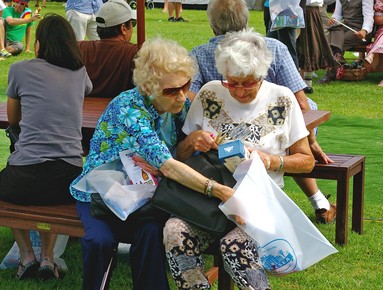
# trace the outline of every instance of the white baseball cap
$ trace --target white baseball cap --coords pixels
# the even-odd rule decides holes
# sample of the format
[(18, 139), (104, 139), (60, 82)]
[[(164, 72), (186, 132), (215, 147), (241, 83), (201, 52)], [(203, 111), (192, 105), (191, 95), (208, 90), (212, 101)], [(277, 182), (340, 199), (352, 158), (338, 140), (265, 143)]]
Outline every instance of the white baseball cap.
[(110, 0), (104, 3), (96, 14), (96, 18), (97, 26), (105, 28), (115, 26), (126, 22), (131, 19), (136, 20), (136, 11), (132, 9), (124, 0)]

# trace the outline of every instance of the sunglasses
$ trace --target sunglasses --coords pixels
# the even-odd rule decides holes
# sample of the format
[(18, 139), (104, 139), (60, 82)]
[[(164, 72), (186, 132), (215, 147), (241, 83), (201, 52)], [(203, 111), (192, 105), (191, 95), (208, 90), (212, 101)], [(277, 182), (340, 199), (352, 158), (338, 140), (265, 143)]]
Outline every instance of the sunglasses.
[(181, 90), (184, 94), (185, 93), (189, 90), (191, 83), (191, 79), (189, 79), (185, 84), (179, 87), (171, 88), (167, 88), (163, 89), (162, 94), (163, 96), (170, 97), (178, 95), (180, 92)]
[(137, 20), (133, 19), (130, 19), (130, 20), (132, 27), (135, 27), (137, 23)]
[(27, 5), (27, 2), (22, 1), (18, 0), (14, 0), (12, 1), (21, 5), (25, 5), (23, 6)]
[(224, 87), (229, 89), (230, 90), (234, 90), (240, 88), (244, 89), (245, 90), (250, 90), (256, 88), (259, 84), (259, 80), (251, 83), (244, 83), (240, 85), (229, 83), (228, 81), (224, 80), (221, 77), (221, 83)]

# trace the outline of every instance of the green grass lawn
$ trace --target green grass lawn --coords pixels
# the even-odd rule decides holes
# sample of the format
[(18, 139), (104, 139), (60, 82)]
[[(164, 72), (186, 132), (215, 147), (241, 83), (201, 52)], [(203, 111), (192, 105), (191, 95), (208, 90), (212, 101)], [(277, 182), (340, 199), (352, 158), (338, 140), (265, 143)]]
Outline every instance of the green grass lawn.
[[(270, 277), (272, 289), (383, 289), (383, 267), (381, 261), (383, 254), (383, 227), (383, 182), (381, 177), (383, 161), (383, 132), (382, 128), (383, 88), (375, 86), (383, 77), (382, 72), (368, 75), (366, 80), (359, 82), (336, 82), (326, 85), (317, 85), (315, 78), (313, 86), (315, 93), (309, 96), (317, 103), (320, 109), (332, 111), (331, 120), (319, 127), (318, 141), (326, 152), (366, 155), (365, 192), (365, 219), (363, 236), (349, 232), (349, 244), (343, 247), (335, 246), (340, 252), (330, 256), (302, 272), (280, 277)], [(161, 9), (146, 10), (146, 38), (158, 35), (176, 40), (188, 49), (208, 41), (213, 35), (207, 21), (206, 10), (184, 10), (183, 17), (191, 22), (185, 23), (168, 23), (166, 14), (161, 13)], [(15, 270), (0, 270), (0, 289), (81, 289), (81, 248), (78, 239), (70, 239), (63, 257), (68, 265), (69, 270), (64, 280), (43, 282), (35, 281), (18, 281), (14, 280)], [(112, 278), (111, 289), (131, 289), (129, 264), (126, 256), (122, 256)], [(287, 177), (285, 190), (288, 194), (313, 221), (314, 215), (310, 205), (295, 183)], [(30, 59), (34, 55), (25, 53), (19, 56), (0, 61), (0, 102), (6, 101), (7, 73), (11, 63), (25, 59)], [(8, 228), (0, 228), (0, 258), (7, 253), (14, 241)], [(5, 166), (8, 155), (8, 141), (2, 129), (0, 133), (0, 168)], [(249, 25), (259, 32), (264, 33), (262, 12), (252, 11)], [(317, 180), (323, 192), (332, 194), (332, 202), (336, 197), (336, 181)], [(317, 226), (331, 243), (335, 245), (335, 224)], [(64, 15), (64, 8), (61, 2), (49, 2), (43, 13), (54, 12)], [(345, 58), (355, 58), (351, 53), (347, 53)], [(322, 76), (325, 71), (319, 71), (317, 75)], [(132, 38), (135, 43), (136, 34)], [(352, 203), (350, 199), (350, 213)], [(173, 284), (171, 289), (176, 289)]]

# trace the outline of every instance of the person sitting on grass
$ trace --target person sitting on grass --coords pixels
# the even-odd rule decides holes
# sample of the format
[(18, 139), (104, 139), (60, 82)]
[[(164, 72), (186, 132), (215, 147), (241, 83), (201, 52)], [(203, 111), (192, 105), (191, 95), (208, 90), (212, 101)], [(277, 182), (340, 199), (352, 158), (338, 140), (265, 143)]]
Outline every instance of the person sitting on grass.
[(29, 0), (14, 0), (15, 4), (13, 7), (8, 7), (4, 9), (2, 18), (0, 18), (0, 56), (5, 57), (9, 57), (13, 55), (18, 55), (23, 51), (24, 47), (22, 43), (22, 40), (25, 34), (25, 52), (31, 52), (30, 48), (31, 34), (31, 27), (36, 19), (37, 21), (40, 17), (40, 14), (32, 14), (32, 10), (28, 8), (28, 4)]

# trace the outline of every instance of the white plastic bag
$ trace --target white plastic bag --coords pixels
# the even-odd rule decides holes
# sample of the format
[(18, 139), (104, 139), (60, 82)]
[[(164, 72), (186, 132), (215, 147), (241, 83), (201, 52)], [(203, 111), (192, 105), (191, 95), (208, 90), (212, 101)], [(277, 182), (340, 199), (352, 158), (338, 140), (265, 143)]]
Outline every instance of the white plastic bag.
[(256, 152), (252, 153), (252, 158), (241, 163), (233, 175), (237, 181), (235, 194), (227, 201), (218, 207), (233, 221), (233, 215), (237, 215), (245, 219), (245, 225), (237, 225), (258, 242), (259, 247), (258, 252), (263, 266), (270, 274), (281, 275), (303, 270), (331, 254), (338, 252), (319, 231), (299, 208), (278, 186), (268, 175), (261, 160)]
[[(54, 248), (54, 259), (55, 263), (59, 266), (61, 270), (67, 271), (67, 266), (65, 262), (61, 257), (65, 250), (69, 237), (70, 236), (64, 235), (58, 235)], [(19, 247), (15, 241), (13, 245), (7, 254), (4, 258), (0, 265), (0, 269), (4, 269), (15, 268), (19, 265)], [(41, 247), (41, 242), (39, 233), (36, 231), (30, 231), (30, 237), (33, 250), (36, 257), (38, 261), (40, 261)]]
[(150, 184), (122, 185), (116, 182), (112, 186), (107, 192), (99, 192), (103, 200), (113, 213), (122, 220), (126, 220), (129, 215), (141, 207), (149, 201), (153, 196), (156, 187), (154, 185)]
[(299, 5), (300, 0), (269, 0), (270, 17), (272, 22), (270, 29), (272, 31), (287, 27), (294, 28), (304, 28), (305, 26), (303, 10)]
[(84, 176), (74, 187), (79, 190), (94, 193), (99, 193), (105, 203), (114, 214), (122, 220), (126, 220), (129, 215), (130, 214), (141, 207), (153, 197), (156, 186), (152, 184), (137, 184), (129, 185), (130, 181), (125, 172), (122, 165), (121, 160), (118, 160), (99, 166)]

